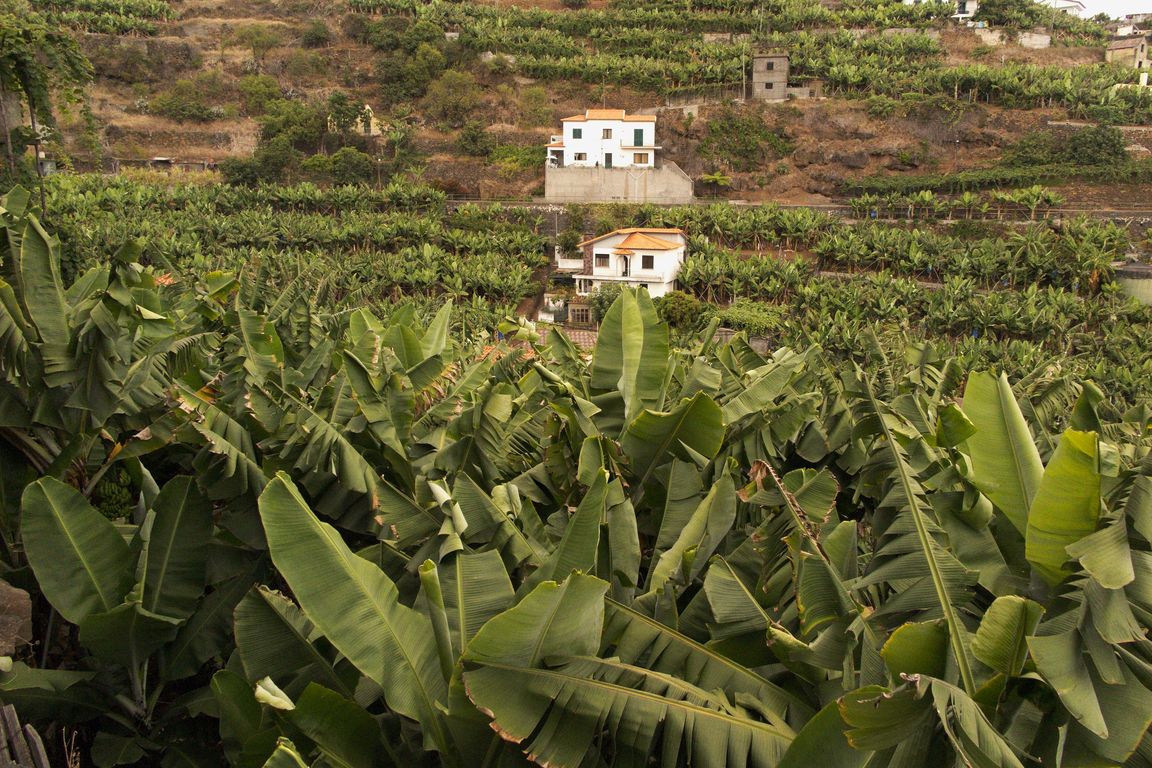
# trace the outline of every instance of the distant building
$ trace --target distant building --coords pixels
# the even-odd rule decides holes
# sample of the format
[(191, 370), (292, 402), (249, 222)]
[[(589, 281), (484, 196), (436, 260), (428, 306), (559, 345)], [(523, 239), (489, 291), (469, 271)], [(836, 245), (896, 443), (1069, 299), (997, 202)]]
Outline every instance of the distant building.
[(585, 114), (562, 119), (563, 135), (552, 136), (548, 148), (548, 162), (556, 167), (653, 168), (656, 164), (656, 155), (661, 148), (656, 144), (655, 133), (656, 116), (650, 115), (627, 115), (623, 109), (588, 109)]
[(775, 50), (753, 54), (751, 63), (750, 98), (767, 101), (783, 101), (789, 99), (801, 99), (818, 98), (823, 95), (822, 82), (815, 79), (806, 80), (799, 85), (790, 85), (789, 80), (791, 75), (789, 57), (786, 51)]
[(687, 240), (684, 232), (678, 229), (628, 228), (613, 231), (579, 244), (585, 253), (582, 272), (574, 276), (577, 294), (590, 294), (606, 283), (620, 283), (633, 287), (645, 286), (652, 297), (658, 297), (675, 289), (677, 276), (686, 256)]
[(780, 101), (787, 99), (787, 89), (789, 74), (789, 58), (787, 53), (782, 51), (768, 51), (752, 55), (751, 92), (752, 98), (761, 100)]
[(1079, 0), (1036, 0), (1039, 4), (1057, 11), (1066, 13), (1076, 16), (1081, 16), (1085, 11), (1086, 7), (1084, 3)]
[(545, 176), (545, 200), (557, 202), (604, 202), (615, 201), (669, 203), (688, 203), (693, 199), (693, 182), (676, 164), (664, 160), (656, 136), (656, 117), (652, 115), (628, 115), (624, 109), (588, 109), (584, 114), (562, 119), (562, 135), (552, 135), (546, 149)]
[(1114, 39), (1108, 44), (1105, 56), (1107, 62), (1120, 64), (1140, 69), (1147, 69), (1152, 68), (1152, 57), (1149, 52), (1151, 36), (1139, 35)]
[[(374, 112), (368, 104), (364, 104), (361, 116), (356, 122), (354, 129), (355, 133), (367, 137), (378, 137), (382, 135), (382, 123), (375, 117)], [(334, 133), (338, 132), (337, 126), (330, 115), (328, 121), (327, 128), (330, 133)]]

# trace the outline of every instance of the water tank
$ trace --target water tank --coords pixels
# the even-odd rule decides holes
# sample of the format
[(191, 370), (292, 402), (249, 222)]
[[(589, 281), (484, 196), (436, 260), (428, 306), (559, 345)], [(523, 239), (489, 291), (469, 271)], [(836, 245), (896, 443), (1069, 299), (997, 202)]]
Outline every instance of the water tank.
[(1152, 306), (1152, 264), (1131, 262), (1118, 265), (1114, 268), (1115, 280), (1124, 292), (1146, 305)]

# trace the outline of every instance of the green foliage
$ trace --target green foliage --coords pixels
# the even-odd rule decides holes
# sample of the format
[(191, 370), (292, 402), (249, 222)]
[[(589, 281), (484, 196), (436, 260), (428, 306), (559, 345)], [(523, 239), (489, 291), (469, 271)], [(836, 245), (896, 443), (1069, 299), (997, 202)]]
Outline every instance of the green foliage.
[(471, 73), (452, 70), (447, 70), (428, 85), (422, 104), (429, 117), (453, 127), (461, 127), (482, 103), (482, 92), (475, 78)]
[(539, 144), (519, 145), (510, 145), (506, 144), (494, 146), (489, 153), (490, 161), (502, 168), (514, 172), (530, 172), (535, 171), (543, 166), (546, 158), (547, 151), (545, 147)]
[(230, 30), (225, 42), (230, 45), (247, 48), (252, 52), (252, 60), (258, 69), (262, 67), (267, 53), (283, 43), (283, 35), (279, 27), (262, 24), (244, 24)]
[(494, 148), (495, 140), (486, 130), (483, 122), (476, 120), (469, 120), (464, 125), (457, 140), (457, 147), (463, 154), (474, 157), (487, 157)]
[[(1023, 751), (1057, 767), (1136, 760), (1152, 718), (1147, 632), (1150, 429), (1147, 409), (1111, 406), (1101, 391), (1048, 367), (1013, 383), (918, 344), (889, 355), (872, 329), (855, 335), (855, 361), (839, 361), (817, 347), (757, 353), (745, 337), (676, 349), (646, 292), (624, 289), (605, 312), (590, 360), (559, 335), (543, 343), (527, 326), (516, 346), (449, 334), (451, 305), (421, 317), (410, 307), (341, 306), (310, 285), (280, 286), (267, 268), (161, 275), (125, 249), (64, 288), (58, 246), (27, 213), (28, 194), (17, 190), (0, 204), (6, 234), (0, 288), (0, 379), (9, 420), (26, 426), (0, 430), (7, 529), (0, 557), (31, 591), (38, 624), (63, 627), (49, 647), (18, 647), (1, 696), (37, 727), (75, 729), (84, 760), (188, 761), (206, 753), (235, 765), (471, 765), (483, 753), (493, 765), (692, 764), (748, 766), (964, 764), (1019, 768)], [(287, 211), (332, 210), (374, 211), (393, 195), (406, 224), (425, 201), (364, 189), (135, 190), (113, 182), (103, 188), (110, 215), (138, 208), (141, 222), (185, 212), (204, 228), (206, 195), (254, 223), (274, 200)], [(100, 474), (123, 468), (134, 478), (136, 517), (117, 528), (88, 501)], [(475, 207), (452, 216), (486, 235), (495, 223)], [(79, 193), (66, 199), (99, 224), (100, 200)], [(1032, 460), (1006, 463), (1005, 450)]]
[(767, 162), (790, 154), (793, 149), (792, 143), (781, 131), (770, 126), (762, 110), (727, 106), (709, 117), (705, 134), (697, 148), (697, 153), (705, 160), (721, 164), (724, 168), (744, 172), (754, 170)]
[(554, 122), (554, 115), (548, 90), (542, 86), (528, 86), (520, 92), (520, 123), (527, 127), (551, 126)]
[(658, 314), (662, 322), (666, 323), (671, 329), (679, 331), (690, 331), (698, 328), (705, 316), (705, 305), (692, 295), (681, 291), (673, 291), (653, 300)]
[(332, 155), (330, 172), (332, 181), (338, 184), (357, 184), (370, 182), (375, 178), (376, 168), (376, 163), (371, 156), (353, 147), (343, 147)]
[(1057, 39), (1100, 45), (1107, 41), (1107, 32), (1098, 19), (1082, 19), (1072, 14), (1055, 10), (1049, 6), (1027, 0), (992, 0), (986, 5), (981, 2), (974, 18), (978, 20), (986, 21), (989, 25), (1018, 31), (1030, 30), (1039, 27), (1049, 27)]
[(618, 283), (604, 283), (587, 297), (587, 301), (594, 321), (598, 323), (603, 321), (609, 309), (620, 295), (623, 286)]
[(205, 89), (190, 79), (182, 79), (150, 100), (148, 108), (149, 112), (179, 122), (208, 122), (223, 117), (221, 112), (208, 103), (206, 96)]
[(283, 97), (278, 81), (269, 75), (246, 75), (240, 79), (237, 86), (241, 96), (242, 106), (245, 113), (250, 116), (260, 116), (265, 114), (270, 103)]
[(328, 125), (335, 133), (346, 134), (355, 130), (366, 117), (367, 113), (364, 106), (342, 91), (336, 91), (329, 95), (327, 102), (327, 111)]
[(308, 24), (301, 36), (301, 44), (306, 48), (323, 48), (328, 46), (331, 41), (331, 33), (326, 23), (321, 20), (314, 20)]
[(1030, 133), (1004, 152), (1004, 165), (1020, 167), (1066, 164), (1076, 166), (1124, 165), (1129, 160), (1123, 136), (1119, 129), (1111, 126), (1083, 127), (1067, 135), (1048, 131)]

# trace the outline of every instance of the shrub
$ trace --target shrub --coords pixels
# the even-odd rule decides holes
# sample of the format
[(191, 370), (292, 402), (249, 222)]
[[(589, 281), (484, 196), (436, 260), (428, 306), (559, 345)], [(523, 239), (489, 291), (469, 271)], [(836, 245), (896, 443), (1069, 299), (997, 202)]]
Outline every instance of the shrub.
[(474, 157), (487, 157), (494, 146), (493, 138), (484, 130), (484, 124), (475, 120), (469, 120), (464, 126), (457, 141), (457, 148), (466, 155)]
[(150, 100), (148, 109), (150, 113), (181, 122), (207, 122), (218, 118), (221, 114), (205, 101), (204, 90), (190, 80), (179, 80), (169, 89)]
[(262, 66), (266, 55), (271, 49), (280, 45), (283, 41), (281, 33), (277, 28), (259, 24), (251, 24), (241, 26), (232, 31), (226, 39), (228, 44), (248, 48), (252, 51), (253, 61), (258, 69)]
[(865, 107), (868, 115), (875, 118), (884, 119), (892, 116), (895, 112), (899, 104), (897, 100), (887, 96), (879, 95), (869, 97), (865, 101)]
[(331, 156), (331, 177), (334, 182), (340, 184), (355, 184), (371, 182), (375, 173), (375, 162), (371, 156), (353, 147), (344, 147)]
[(609, 309), (619, 296), (623, 287), (621, 283), (607, 283), (602, 285), (588, 296), (588, 302), (593, 319), (597, 323), (601, 322)]
[(308, 25), (301, 37), (301, 44), (306, 48), (318, 48), (327, 47), (331, 41), (331, 34), (327, 26), (323, 21), (315, 20)]
[(381, 96), (387, 103), (394, 103), (423, 95), (432, 81), (444, 71), (445, 59), (443, 53), (436, 48), (426, 43), (419, 46), (412, 55), (396, 52), (379, 60), (374, 68), (375, 76), (381, 87)]
[(1065, 164), (1079, 166), (1097, 166), (1127, 162), (1128, 157), (1125, 142), (1120, 130), (1112, 126), (1083, 127), (1070, 135), (1060, 135), (1049, 131), (1029, 133), (1005, 151), (1004, 164), (1015, 167), (1031, 167), (1055, 164)]
[(491, 161), (510, 171), (528, 171), (542, 168), (545, 162), (547, 149), (543, 146), (536, 144), (529, 145), (501, 145), (493, 148), (489, 156)]
[(792, 142), (781, 132), (768, 125), (761, 110), (724, 107), (721, 111), (709, 118), (705, 135), (698, 146), (697, 151), (702, 158), (719, 162), (726, 167), (738, 171), (753, 171), (766, 161), (790, 154), (793, 150)]
[(522, 124), (528, 127), (534, 127), (553, 124), (553, 116), (551, 102), (547, 90), (541, 86), (531, 86), (524, 89), (520, 95), (520, 111)]
[(746, 331), (750, 336), (768, 336), (786, 326), (784, 315), (790, 311), (788, 306), (762, 303), (746, 299), (739, 299), (730, 306), (716, 313), (722, 325), (733, 329)]
[(250, 116), (258, 116), (264, 114), (269, 103), (281, 97), (280, 87), (276, 79), (267, 75), (249, 75), (240, 79), (238, 86), (244, 113)]
[(699, 326), (705, 315), (705, 304), (690, 294), (679, 291), (673, 291), (653, 300), (660, 319), (676, 330), (690, 330)]
[(453, 70), (448, 70), (430, 84), (424, 99), (424, 108), (430, 117), (454, 127), (461, 127), (469, 115), (481, 105), (481, 90), (474, 77), (470, 73)]

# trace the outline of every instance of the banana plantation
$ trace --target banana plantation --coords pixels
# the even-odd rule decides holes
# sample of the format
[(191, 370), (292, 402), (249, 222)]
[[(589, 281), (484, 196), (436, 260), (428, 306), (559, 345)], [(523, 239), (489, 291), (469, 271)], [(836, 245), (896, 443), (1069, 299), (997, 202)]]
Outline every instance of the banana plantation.
[[(1137, 82), (1135, 69), (1111, 65), (1046, 66), (1019, 62), (946, 64), (944, 47), (924, 29), (945, 20), (953, 11), (946, 3), (848, 3), (834, 10), (808, 2), (775, 2), (768, 8), (746, 2), (685, 3), (613, 2), (604, 9), (555, 12), (536, 8), (501, 7), (439, 0), (425, 4), (404, 0), (350, 0), (351, 9), (365, 13), (411, 16), (447, 30), (460, 30), (460, 42), (475, 52), (489, 51), (509, 56), (508, 65), (524, 76), (551, 81), (576, 80), (592, 84), (615, 83), (662, 95), (716, 85), (740, 86), (753, 50), (781, 47), (789, 51), (792, 78), (821, 78), (826, 93), (847, 97), (946, 97), (960, 104), (982, 102), (1017, 109), (1063, 106), (1076, 119), (1105, 108), (1115, 121), (1146, 124), (1152, 122), (1152, 102), (1138, 90), (1112, 89), (1115, 85)], [(1062, 15), (1052, 33), (1064, 45), (1103, 45), (1109, 36), (1100, 24)], [(726, 42), (706, 39), (706, 32), (742, 36)], [(878, 31), (903, 27), (909, 34), (887, 35)]]
[[(768, 337), (773, 344), (801, 348), (817, 344), (829, 355), (847, 361), (873, 337), (892, 355), (900, 358), (909, 338), (930, 340), (941, 355), (956, 357), (966, 368), (996, 367), (1019, 379), (1048, 368), (1098, 382), (1116, 402), (1146, 401), (1152, 368), (1152, 311), (1125, 296), (1112, 280), (1112, 265), (1135, 245), (1127, 229), (1109, 221), (1066, 219), (1058, 225), (1044, 218), (1046, 189), (1029, 188), (1011, 193), (941, 199), (925, 192), (888, 202), (889, 212), (911, 216), (905, 224), (867, 219), (884, 203), (866, 197), (855, 201), (861, 220), (853, 222), (807, 208), (713, 206), (570, 206), (565, 212), (570, 226), (598, 234), (629, 226), (677, 227), (688, 233), (691, 248), (679, 276), (680, 288), (705, 303), (695, 325), (675, 329), (678, 337), (692, 338), (716, 315), (730, 328)], [(167, 276), (193, 282), (212, 272), (245, 273), (270, 292), (308, 296), (314, 306), (335, 314), (367, 307), (383, 320), (405, 306), (427, 321), (446, 300), (456, 304), (447, 326), (453, 338), (495, 336), (501, 320), (542, 289), (539, 277), (550, 258), (545, 214), (529, 208), (473, 205), (448, 206), (442, 192), (398, 181), (380, 190), (309, 185), (230, 188), (191, 185), (173, 186), (91, 176), (61, 176), (50, 179), (48, 206), (62, 249), (62, 278), (71, 282), (130, 239), (142, 243), (141, 261)], [(1005, 221), (967, 221), (982, 211)], [(957, 217), (951, 224), (922, 219), (939, 215)]]
[(118, 35), (154, 35), (159, 31), (156, 22), (174, 19), (177, 15), (165, 0), (32, 0), (31, 4), (34, 8), (51, 13), (54, 19), (62, 25), (87, 32)]
[(4, 239), (0, 288), (0, 495), (6, 603), (23, 592), (31, 599), (23, 630), (5, 631), (0, 696), (70, 759), (96, 765), (375, 766), (1027, 766), (1149, 765), (1152, 715), (1152, 412), (1048, 366), (1018, 379), (968, 365), (921, 342), (892, 354), (873, 336), (846, 359), (813, 345), (757, 354), (742, 334), (719, 344), (712, 325), (689, 343), (673, 344), (647, 293), (624, 292), (604, 317), (596, 348), (584, 354), (555, 330), (544, 340), (524, 321), (504, 320), (501, 343), (450, 334), (452, 303), (426, 315), (409, 305), (384, 314), (319, 304), (312, 290), (268, 291), (259, 267), (171, 273), (132, 241), (64, 280), (65, 250), (18, 188), (0, 202)]

